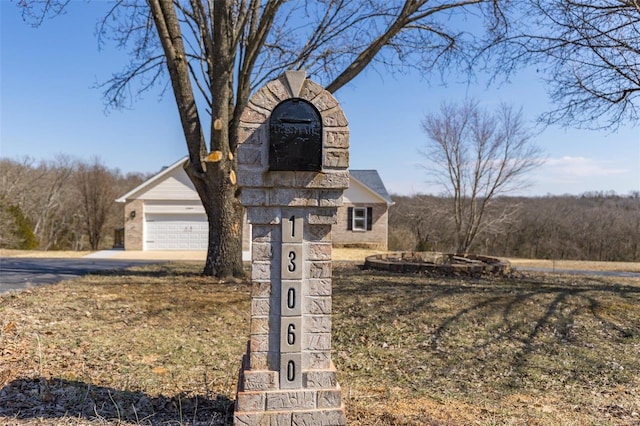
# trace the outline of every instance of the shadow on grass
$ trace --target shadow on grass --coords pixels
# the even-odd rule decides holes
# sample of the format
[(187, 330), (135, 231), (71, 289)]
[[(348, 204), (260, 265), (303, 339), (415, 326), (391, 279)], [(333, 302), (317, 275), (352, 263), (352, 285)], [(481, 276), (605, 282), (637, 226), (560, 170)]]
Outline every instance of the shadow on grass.
[(167, 261), (162, 262), (134, 265), (130, 266), (125, 269), (112, 269), (100, 270), (92, 272), (93, 275), (106, 276), (148, 277), (153, 278), (177, 277), (186, 278), (201, 277), (204, 262), (188, 262), (174, 263)]
[(640, 283), (612, 278), (541, 275), (521, 275), (513, 277), (479, 278), (397, 274), (343, 269), (337, 275), (333, 287), (338, 364), (358, 371), (364, 369), (388, 377), (390, 382), (435, 393), (455, 387), (464, 394), (471, 391), (469, 386), (481, 382), (488, 388), (508, 390), (525, 384), (536, 387), (552, 386), (562, 391), (565, 381), (590, 386), (632, 383), (639, 364), (632, 349), (640, 340)]
[(179, 262), (166, 261), (162, 262), (144, 264), (131, 266), (124, 269), (110, 269), (93, 271), (91, 275), (102, 276), (139, 277), (150, 278), (162, 278), (173, 277), (182, 279), (195, 278), (200, 278), (206, 280), (210, 283), (223, 284), (237, 284), (241, 282), (248, 283), (251, 275), (251, 266), (245, 263), (244, 268), (245, 277), (227, 279), (222, 281), (210, 276), (203, 275), (204, 262), (194, 261), (177, 261)]
[(14, 419), (21, 420), (36, 419), (53, 420), (62, 424), (73, 424), (74, 420), (82, 419), (99, 424), (106, 422), (113, 422), (117, 424), (128, 423), (138, 425), (164, 425), (168, 424), (191, 425), (228, 425), (232, 423), (233, 407), (233, 400), (221, 395), (215, 397), (178, 395), (173, 397), (161, 396), (151, 396), (141, 392), (128, 391), (92, 385), (87, 383), (56, 378), (48, 379), (16, 379), (0, 390), (0, 423)]

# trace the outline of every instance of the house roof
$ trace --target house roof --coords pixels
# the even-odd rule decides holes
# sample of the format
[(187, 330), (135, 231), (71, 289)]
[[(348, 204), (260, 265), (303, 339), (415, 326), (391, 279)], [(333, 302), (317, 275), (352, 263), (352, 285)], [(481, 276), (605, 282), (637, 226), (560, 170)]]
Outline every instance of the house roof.
[(376, 170), (349, 170), (351, 177), (375, 193), (386, 201), (390, 205), (394, 204), (394, 203), (387, 191), (381, 178)]
[[(362, 185), (381, 198), (390, 205), (394, 203), (387, 191), (385, 186), (376, 170), (349, 170), (351, 178), (355, 180)], [(183, 167), (188, 159), (187, 156), (183, 158), (171, 165), (162, 169), (159, 173), (150, 178), (117, 199), (116, 202), (124, 203), (128, 200), (136, 198), (150, 189), (165, 177), (170, 174), (179, 167)]]

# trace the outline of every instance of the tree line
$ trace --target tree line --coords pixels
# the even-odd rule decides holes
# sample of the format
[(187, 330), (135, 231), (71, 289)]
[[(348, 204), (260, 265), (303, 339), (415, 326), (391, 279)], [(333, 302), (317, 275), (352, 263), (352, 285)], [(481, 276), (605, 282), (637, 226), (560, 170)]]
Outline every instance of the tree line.
[[(467, 252), (508, 257), (640, 262), (640, 192), (633, 192), (627, 195), (619, 195), (613, 192), (588, 192), (580, 195), (550, 195), (539, 197), (499, 197), (486, 213), (494, 219), (490, 221), (491, 225), (482, 230), (469, 248)], [(451, 200), (447, 197), (428, 195), (394, 196), (395, 205), (389, 211), (389, 246), (391, 250), (455, 251), (456, 243), (454, 230), (456, 220), (451, 213)]]
[(138, 173), (124, 174), (117, 169), (107, 168), (98, 157), (86, 162), (64, 155), (58, 155), (54, 159), (38, 161), (28, 156), (19, 160), (0, 158), (0, 248), (55, 250), (94, 250), (111, 247), (114, 239), (114, 229), (123, 226), (122, 211), (114, 200), (145, 180), (148, 176)]
[[(115, 199), (148, 179), (148, 175), (137, 173), (124, 174), (117, 169), (107, 168), (98, 157), (86, 162), (64, 155), (58, 155), (54, 159), (38, 161), (28, 156), (19, 160), (0, 158), (0, 248), (55, 250), (95, 250), (113, 246), (114, 229), (124, 226), (122, 212)], [(468, 249), (469, 252), (509, 257), (614, 261), (640, 261), (640, 191), (621, 196), (612, 192), (589, 192), (579, 195), (570, 195), (534, 197), (497, 197), (486, 211), (487, 222)], [(389, 211), (389, 250), (454, 251), (458, 244), (456, 233), (456, 218), (451, 212), (451, 197), (428, 195), (393, 196), (395, 204)]]

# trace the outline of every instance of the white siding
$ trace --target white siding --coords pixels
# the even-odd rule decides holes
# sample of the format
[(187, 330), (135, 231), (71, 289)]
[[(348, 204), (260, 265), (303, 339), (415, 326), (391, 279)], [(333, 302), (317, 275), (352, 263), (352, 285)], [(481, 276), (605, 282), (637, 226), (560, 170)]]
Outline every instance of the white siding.
[(370, 190), (361, 184), (351, 179), (349, 188), (344, 191), (343, 196), (343, 200), (345, 203), (358, 204), (374, 204), (382, 202), (381, 198), (374, 193)]
[(158, 183), (150, 188), (145, 192), (141, 194), (138, 198), (146, 200), (199, 200), (198, 195), (192, 183), (189, 179), (186, 173), (182, 167), (178, 167)]

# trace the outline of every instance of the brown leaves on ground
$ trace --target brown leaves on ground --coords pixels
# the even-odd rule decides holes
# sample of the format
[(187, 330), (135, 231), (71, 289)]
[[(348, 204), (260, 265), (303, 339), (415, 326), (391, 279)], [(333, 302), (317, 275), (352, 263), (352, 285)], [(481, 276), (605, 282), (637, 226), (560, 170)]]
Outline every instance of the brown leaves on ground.
[[(640, 425), (640, 280), (547, 275), (524, 275), (509, 278), (471, 279), (385, 274), (340, 265), (334, 272), (333, 359), (337, 366), (350, 425), (582, 425)], [(120, 274), (94, 275), (46, 287), (0, 296), (0, 424), (145, 424), (222, 425), (230, 420), (239, 366), (248, 336), (250, 312), (249, 283), (223, 283), (199, 276), (200, 264), (176, 263), (128, 270)]]

